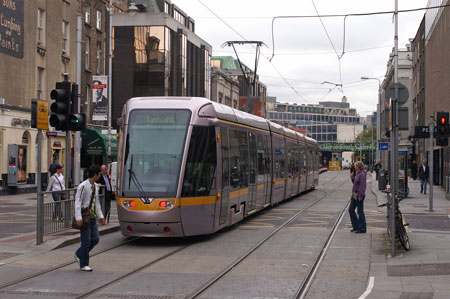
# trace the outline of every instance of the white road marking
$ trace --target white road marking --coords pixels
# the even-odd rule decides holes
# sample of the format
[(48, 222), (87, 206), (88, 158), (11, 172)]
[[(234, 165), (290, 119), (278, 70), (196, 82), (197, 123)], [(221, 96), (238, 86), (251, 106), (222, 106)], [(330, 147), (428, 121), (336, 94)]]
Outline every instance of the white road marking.
[(374, 284), (374, 278), (373, 276), (369, 278), (369, 282), (366, 290), (358, 299), (365, 299), (371, 292), (373, 288)]

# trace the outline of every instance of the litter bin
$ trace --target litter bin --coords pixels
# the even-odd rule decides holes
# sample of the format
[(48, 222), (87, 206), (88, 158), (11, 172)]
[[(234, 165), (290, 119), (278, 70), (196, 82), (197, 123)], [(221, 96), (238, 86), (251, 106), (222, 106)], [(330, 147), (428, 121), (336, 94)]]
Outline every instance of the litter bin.
[(386, 188), (386, 173), (385, 171), (381, 169), (379, 172), (378, 182), (378, 186), (379, 190), (385, 190)]

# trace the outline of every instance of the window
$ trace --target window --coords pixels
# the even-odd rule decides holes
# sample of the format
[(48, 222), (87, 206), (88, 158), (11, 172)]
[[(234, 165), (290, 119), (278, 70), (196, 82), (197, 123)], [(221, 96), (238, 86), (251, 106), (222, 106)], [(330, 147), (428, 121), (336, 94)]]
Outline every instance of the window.
[(68, 55), (69, 53), (69, 23), (65, 21), (63, 21), (62, 24), (62, 53)]
[(164, 12), (167, 14), (169, 14), (169, 3), (168, 2), (164, 2)]
[(101, 43), (99, 42), (97, 43), (96, 58), (96, 74), (100, 74), (101, 70), (101, 60), (102, 56)]
[(210, 194), (211, 188), (214, 188), (214, 180), (217, 161), (216, 160), (216, 144), (215, 127), (211, 126), (207, 127), (198, 126), (194, 126), (192, 132), (186, 163), (185, 172), (183, 183), (182, 196), (184, 197), (199, 196), (206, 196)]
[(39, 67), (38, 66), (37, 73), (37, 98), (40, 99), (42, 98), (43, 87), (43, 83), (42, 81), (44, 77), (44, 69)]
[(38, 45), (45, 46), (45, 11), (41, 9), (38, 9), (37, 28), (37, 41)]
[[(139, 188), (151, 197), (172, 197), (176, 195), (187, 130), (191, 114), (189, 110), (150, 110), (136, 109), (131, 112), (128, 123), (129, 129), (124, 141), (127, 147), (123, 158), (125, 163), (124, 169), (129, 170), (125, 172), (124, 184), (121, 189), (124, 196), (140, 196)], [(214, 144), (214, 152), (202, 151), (206, 156), (201, 156), (199, 152), (191, 151), (192, 147), (206, 149), (210, 144), (211, 140), (208, 136), (208, 130), (198, 129), (192, 137), (189, 152), (191, 156), (187, 159), (186, 172), (189, 166), (193, 170), (189, 173), (193, 179), (199, 179), (192, 184), (194, 192), (201, 193), (207, 192), (202, 188), (207, 188), (211, 178), (209, 175), (214, 172), (212, 163), (215, 162), (215, 136), (213, 136)], [(193, 141), (204, 142), (204, 147), (194, 145)], [(136, 181), (140, 182), (141, 187)]]
[(85, 17), (85, 22), (86, 24), (90, 24), (90, 12), (91, 8), (90, 5), (88, 5), (86, 6)]
[(174, 11), (174, 19), (176, 20), (183, 25), (185, 25), (185, 16), (180, 13), (179, 11), (175, 10)]
[(89, 85), (86, 85), (86, 92), (85, 103), (83, 104), (88, 105), (90, 103), (91, 95), (91, 90)]
[(97, 30), (101, 30), (102, 28), (102, 15), (101, 11), (97, 10), (96, 15), (97, 13), (96, 28)]
[(85, 69), (88, 70), (90, 69), (90, 65), (89, 67), (90, 61), (89, 53), (90, 43), (90, 39), (88, 36), (85, 41)]

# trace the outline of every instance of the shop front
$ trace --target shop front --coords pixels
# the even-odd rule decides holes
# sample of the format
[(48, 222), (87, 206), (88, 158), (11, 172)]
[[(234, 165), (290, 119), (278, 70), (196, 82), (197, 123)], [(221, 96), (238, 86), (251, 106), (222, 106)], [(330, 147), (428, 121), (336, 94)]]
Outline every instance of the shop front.
[(84, 169), (88, 169), (92, 165), (101, 165), (111, 161), (115, 161), (117, 157), (118, 142), (116, 133), (111, 134), (111, 156), (108, 156), (108, 131), (99, 129), (87, 128), (82, 134), (82, 139), (81, 158), (80, 167)]

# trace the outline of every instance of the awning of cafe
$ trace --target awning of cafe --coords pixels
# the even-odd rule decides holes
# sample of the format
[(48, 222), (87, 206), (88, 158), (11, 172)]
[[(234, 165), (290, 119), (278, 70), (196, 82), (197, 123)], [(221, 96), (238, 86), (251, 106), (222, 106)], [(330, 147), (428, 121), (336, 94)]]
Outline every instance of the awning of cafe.
[[(103, 130), (90, 128), (86, 128), (84, 132), (82, 132), (82, 149), (85, 150), (87, 155), (92, 155), (107, 156), (108, 150), (108, 130)], [(111, 157), (117, 157), (118, 142), (116, 134), (111, 134)]]

